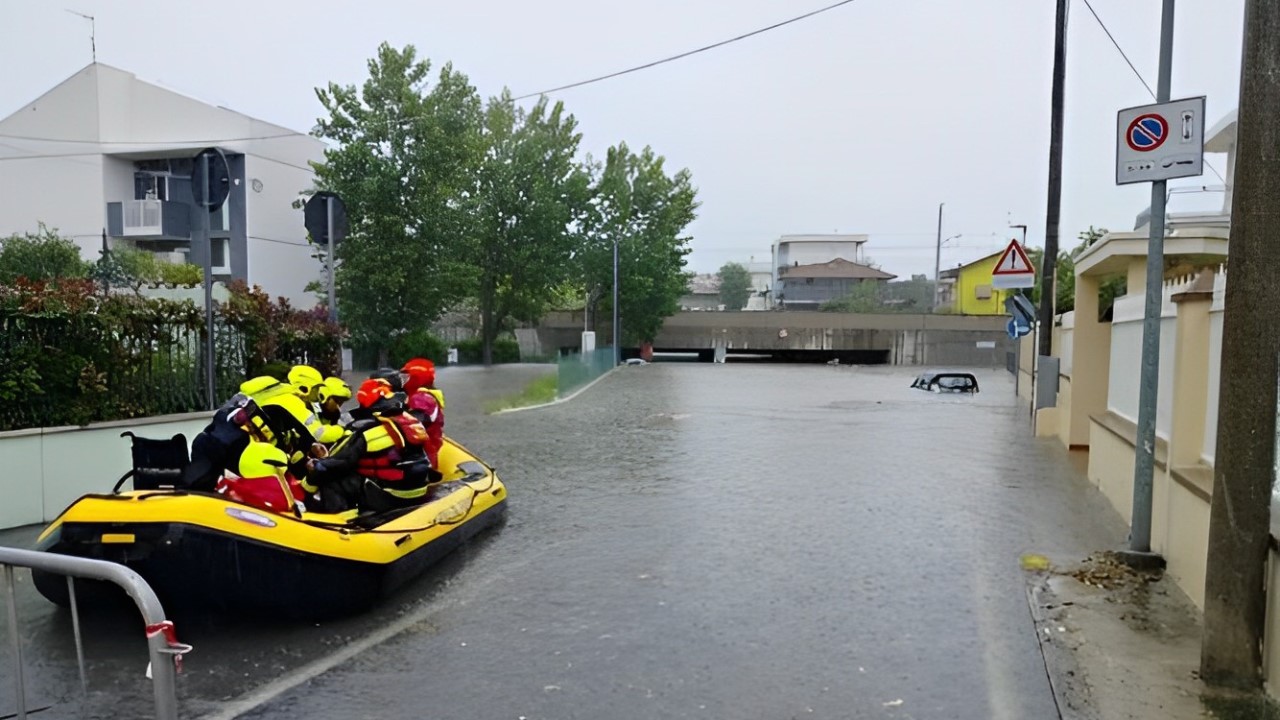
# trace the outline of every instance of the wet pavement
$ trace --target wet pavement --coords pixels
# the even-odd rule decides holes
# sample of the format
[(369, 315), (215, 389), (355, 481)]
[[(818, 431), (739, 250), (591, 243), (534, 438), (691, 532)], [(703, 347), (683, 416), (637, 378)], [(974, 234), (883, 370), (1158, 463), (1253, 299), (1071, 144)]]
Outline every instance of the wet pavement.
[[(1079, 556), (1121, 544), (1125, 527), (1055, 442), (1031, 440), (1026, 414), (1015, 407), (1012, 377), (1002, 371), (979, 372), (983, 392), (970, 398), (910, 391), (910, 368), (660, 364), (622, 368), (569, 404), (488, 417), (476, 410), (484, 398), (508, 394), (548, 368), (449, 369), (440, 376), (449, 398), (449, 433), (496, 467), (510, 490), (509, 518), (366, 616), (316, 625), (179, 617), (179, 636), (196, 647), (178, 684), (185, 717), (312, 718), (1045, 718), (1057, 716), (1027, 605), (1019, 555), (1028, 552)], [(118, 612), (86, 621), (91, 717), (143, 717), (150, 714), (144, 642), (135, 620)], [(69, 616), (34, 595), (24, 571), (20, 604), (28, 653), (29, 705), (56, 705), (38, 717), (77, 717), (80, 703)], [(27, 545), (35, 529), (0, 532), (0, 544)], [(13, 704), (11, 683), (0, 680), (0, 716)], [(0, 651), (0, 677), (11, 677), (11, 660)]]

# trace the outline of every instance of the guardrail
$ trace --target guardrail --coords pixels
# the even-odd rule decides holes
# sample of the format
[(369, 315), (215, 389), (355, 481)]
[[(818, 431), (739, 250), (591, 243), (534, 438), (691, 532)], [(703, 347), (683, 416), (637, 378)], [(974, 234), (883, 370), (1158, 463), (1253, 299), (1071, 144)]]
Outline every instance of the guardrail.
[(75, 578), (81, 578), (111, 582), (122, 588), (136, 604), (144, 620), (150, 658), (149, 674), (152, 679), (157, 720), (177, 720), (176, 679), (182, 655), (191, 650), (191, 646), (176, 642), (173, 623), (166, 619), (163, 608), (151, 587), (137, 573), (122, 565), (110, 562), (0, 546), (0, 561), (15, 663), (17, 719), (24, 720), (27, 716), (24, 673), (14, 578), (14, 567), (22, 567), (66, 576), (82, 690), (87, 694), (87, 682), (75, 589)]

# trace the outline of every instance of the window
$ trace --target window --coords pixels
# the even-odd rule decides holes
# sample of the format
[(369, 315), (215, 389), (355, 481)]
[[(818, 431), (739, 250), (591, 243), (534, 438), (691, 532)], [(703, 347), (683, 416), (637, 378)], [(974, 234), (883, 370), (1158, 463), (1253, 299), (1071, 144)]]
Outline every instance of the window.
[(137, 172), (134, 177), (134, 200), (168, 200), (168, 178), (145, 172)]
[(212, 272), (216, 275), (231, 275), (230, 238), (213, 238), (211, 241), (211, 251), (212, 255), (211, 260)]
[(983, 300), (990, 299), (992, 296), (992, 286), (988, 285), (979, 285), (975, 287), (975, 295), (976, 299)]

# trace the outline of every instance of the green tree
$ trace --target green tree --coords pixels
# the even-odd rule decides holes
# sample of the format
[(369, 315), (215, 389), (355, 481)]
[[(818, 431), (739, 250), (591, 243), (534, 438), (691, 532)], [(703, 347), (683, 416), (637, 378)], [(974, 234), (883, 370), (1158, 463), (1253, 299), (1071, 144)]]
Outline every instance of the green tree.
[(59, 236), (56, 231), (40, 224), (37, 233), (16, 234), (0, 239), (0, 284), (11, 284), (19, 278), (40, 281), (56, 278), (82, 278), (88, 275), (91, 266), (81, 258), (79, 247), (72, 240)]
[(470, 195), (473, 225), (466, 258), (478, 271), (476, 294), (481, 317), (482, 360), (485, 365), (493, 364), (493, 341), (509, 319), (531, 321), (539, 319), (573, 273), (573, 260), (581, 240), (575, 228), (585, 212), (590, 193), (590, 176), (575, 159), (581, 137), (574, 117), (564, 111), (562, 102), (550, 105), (544, 97), (528, 111), (516, 106), (506, 90), (501, 97), (490, 99), (483, 119), (484, 158), (477, 171), (475, 190)]
[(883, 288), (878, 281), (864, 280), (856, 283), (848, 294), (843, 298), (825, 303), (820, 307), (820, 311), (856, 313), (875, 313), (883, 311), (882, 300)]
[[(1074, 307), (1075, 291), (1075, 264), (1079, 257), (1090, 247), (1109, 232), (1104, 228), (1096, 228), (1091, 225), (1088, 229), (1079, 233), (1080, 243), (1069, 251), (1060, 251), (1055, 268), (1055, 313), (1060, 314), (1072, 311)], [(1125, 278), (1105, 280), (1100, 287), (1100, 312), (1110, 307), (1116, 297), (1122, 296), (1125, 292)], [(1038, 273), (1043, 266), (1043, 248), (1028, 248), (1028, 255)], [(1034, 304), (1039, 305), (1041, 294), (1039, 282), (1031, 290), (1030, 296)]]
[(480, 134), (482, 103), (466, 77), (445, 64), (433, 85), (429, 85), (430, 61), (418, 59), (413, 45), (399, 51), (384, 43), (368, 63), (369, 77), (360, 88), (332, 83), (316, 92), (329, 117), (320, 119), (314, 134), (336, 145), (326, 150), (324, 163), (316, 164), (316, 188), (333, 191), (343, 198), (350, 220), (350, 234), (336, 249), (339, 260), (335, 278), (340, 314), (356, 343), (378, 349), (380, 362), (396, 335), (425, 328), (474, 285), (476, 272), (463, 260), (468, 220), (464, 201), (481, 158)]
[(907, 313), (929, 313), (933, 307), (935, 294), (935, 283), (924, 274), (915, 274), (908, 280), (891, 281), (881, 288), (882, 292), (883, 311)]
[(740, 310), (746, 306), (751, 295), (752, 286), (750, 272), (741, 264), (730, 262), (721, 267), (718, 273), (720, 281), (719, 295), (721, 304), (728, 310)]
[(612, 248), (615, 241), (619, 243), (620, 293), (619, 308), (624, 342), (650, 342), (662, 327), (664, 319), (677, 311), (691, 275), (684, 270), (690, 237), (681, 234), (696, 217), (696, 192), (687, 168), (668, 176), (664, 168), (665, 160), (647, 147), (638, 154), (623, 144), (610, 148), (604, 165), (593, 167), (596, 176), (590, 208), (583, 220), (582, 269), (593, 307), (609, 296), (612, 285)]

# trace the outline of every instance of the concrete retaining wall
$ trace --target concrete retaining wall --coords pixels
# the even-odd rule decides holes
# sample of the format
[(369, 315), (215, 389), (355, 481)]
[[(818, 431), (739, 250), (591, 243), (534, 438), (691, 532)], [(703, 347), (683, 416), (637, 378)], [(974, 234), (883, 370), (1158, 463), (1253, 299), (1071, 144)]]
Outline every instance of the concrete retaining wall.
[(122, 432), (131, 431), (140, 436), (166, 438), (178, 433), (184, 434), (189, 442), (209, 421), (210, 412), (196, 413), (93, 424), (85, 427), (38, 428), (0, 433), (0, 496), (6, 500), (0, 504), (0, 529), (47, 522), (53, 519), (68, 505), (83, 494), (94, 492), (109, 492), (119, 477), (132, 468), (129, 438), (120, 438)]
[[(783, 312), (681, 312), (667, 319), (654, 342), (655, 349), (693, 351), (722, 347), (733, 350), (850, 351), (873, 351), (883, 353), (892, 364), (913, 365), (998, 367), (1004, 364), (1005, 353), (1014, 348), (1004, 329), (1007, 318), (992, 316), (864, 314), (787, 311)], [(551, 313), (538, 328), (539, 341), (546, 350), (578, 347), (582, 330), (582, 313)], [(606, 321), (597, 326), (597, 338), (610, 338), (612, 330)]]

